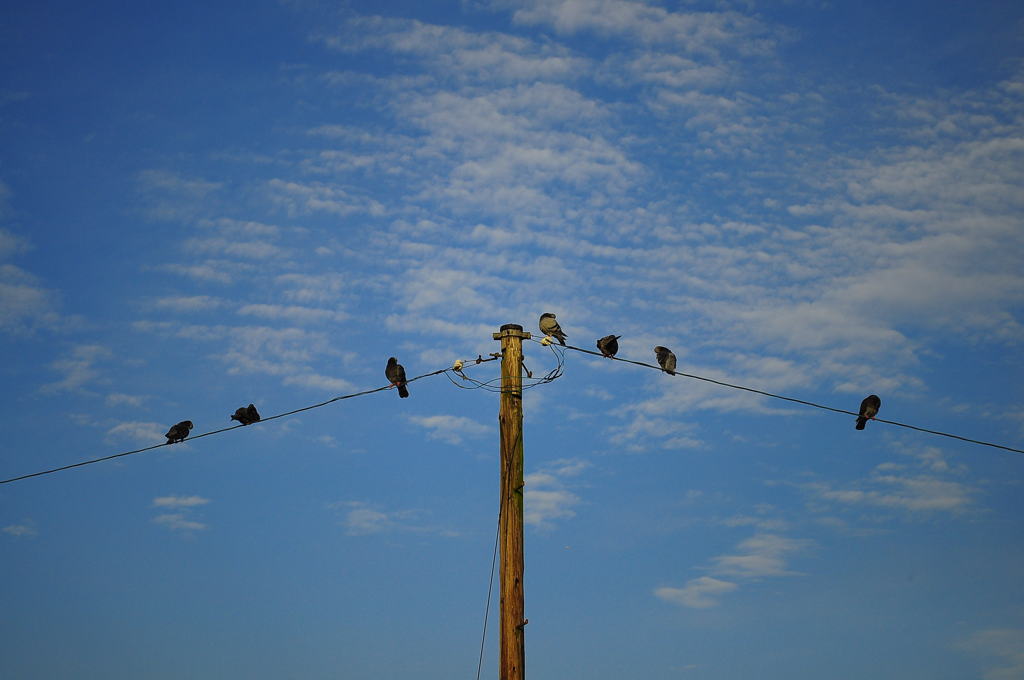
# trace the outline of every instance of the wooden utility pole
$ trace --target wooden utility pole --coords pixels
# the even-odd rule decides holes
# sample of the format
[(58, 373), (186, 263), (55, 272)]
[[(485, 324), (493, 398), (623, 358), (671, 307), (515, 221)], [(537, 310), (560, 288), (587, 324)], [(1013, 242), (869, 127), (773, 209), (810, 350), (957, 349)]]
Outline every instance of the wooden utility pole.
[(501, 497), (499, 530), (501, 551), (500, 580), (500, 655), (499, 680), (525, 680), (525, 651), (524, 628), (527, 622), (524, 610), (523, 492), (522, 383), (523, 358), (522, 353), (522, 340), (532, 336), (517, 324), (505, 324), (492, 338), (501, 341), (502, 358), (501, 371), (501, 394), (499, 414), (501, 465), (500, 488)]

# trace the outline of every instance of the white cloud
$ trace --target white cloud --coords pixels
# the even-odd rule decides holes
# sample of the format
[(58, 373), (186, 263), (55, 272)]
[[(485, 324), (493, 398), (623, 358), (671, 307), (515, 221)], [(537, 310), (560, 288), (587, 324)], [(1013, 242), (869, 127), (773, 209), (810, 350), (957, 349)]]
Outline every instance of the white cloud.
[(167, 264), (161, 265), (159, 269), (177, 274), (201, 281), (213, 281), (223, 283), (230, 283), (233, 277), (226, 271), (215, 263), (207, 263), (195, 265), (174, 264)]
[(688, 581), (682, 588), (666, 587), (657, 588), (654, 592), (657, 597), (672, 603), (692, 608), (709, 608), (719, 605), (718, 596), (735, 591), (739, 586), (735, 583), (706, 576), (702, 576)]
[(993, 628), (979, 631), (958, 643), (957, 648), (988, 659), (990, 665), (982, 677), (986, 680), (1024, 680), (1024, 629)]
[[(0, 259), (4, 259), (12, 255), (21, 253), (25, 251), (29, 248), (29, 244), (27, 240), (5, 229), (0, 228)], [(0, 181), (0, 215), (2, 215), (3, 185)]]
[(186, 508), (209, 504), (209, 499), (196, 496), (175, 496), (155, 497), (152, 502), (153, 507), (174, 508)]
[(328, 321), (343, 321), (351, 317), (343, 311), (336, 310), (306, 307), (294, 305), (248, 304), (238, 308), (237, 313), (244, 316), (254, 316), (271, 319), (310, 324)]
[(456, 27), (424, 23), (416, 20), (376, 17), (360, 17), (350, 21), (344, 35), (320, 36), (322, 41), (333, 48), (346, 50), (384, 48), (399, 54), (409, 54), (426, 61), (437, 78), (461, 80), (480, 80), (489, 84), (513, 81), (534, 82), (544, 80), (576, 78), (588, 65), (587, 60), (572, 54), (565, 48), (549, 42), (541, 43), (509, 34), (493, 32), (471, 32)]
[(200, 531), (209, 528), (205, 523), (191, 519), (185, 513), (166, 513), (154, 517), (153, 522), (165, 527), (170, 530), (175, 531), (187, 532)]
[(385, 206), (372, 198), (356, 195), (338, 186), (317, 182), (307, 184), (279, 179), (272, 179), (267, 183), (268, 197), (273, 203), (283, 208), (289, 216), (296, 216), (322, 212), (342, 217), (359, 214), (382, 216), (387, 213)]
[(60, 380), (42, 385), (39, 389), (43, 392), (54, 393), (82, 390), (85, 386), (97, 380), (101, 374), (95, 364), (111, 357), (112, 353), (108, 348), (98, 345), (79, 345), (74, 347), (69, 357), (57, 360), (50, 364), (50, 369), (63, 375)]
[(464, 437), (476, 438), (484, 436), (495, 430), (464, 416), (444, 415), (434, 415), (432, 416), (408, 416), (409, 421), (427, 430), (429, 438), (443, 441), (450, 444), (457, 445), (462, 443)]
[(718, 556), (712, 559), (714, 573), (744, 579), (758, 579), (768, 577), (790, 576), (797, 573), (786, 569), (786, 558), (788, 554), (804, 549), (808, 542), (772, 534), (760, 533), (739, 543), (737, 553)]
[(966, 471), (966, 467), (950, 465), (943, 453), (934, 447), (920, 446), (905, 447), (897, 443), (897, 448), (907, 457), (913, 459), (912, 464), (888, 461), (878, 464), (868, 477), (846, 486), (841, 486), (831, 482), (815, 481), (800, 485), (816, 499), (832, 507), (849, 507), (870, 506), (908, 512), (911, 516), (937, 512), (958, 513), (965, 512), (973, 506), (978, 489), (955, 478)]
[(330, 391), (351, 390), (352, 384), (345, 380), (324, 375), (315, 370), (314, 365), (326, 357), (334, 358), (346, 355), (335, 347), (329, 333), (290, 327), (184, 324), (167, 321), (139, 321), (132, 325), (139, 331), (158, 333), (164, 336), (204, 342), (218, 342), (221, 348), (215, 357), (225, 363), (228, 374), (260, 374), (279, 377), (283, 383)]
[(354, 385), (350, 382), (344, 379), (327, 376), (315, 373), (303, 373), (296, 375), (288, 375), (283, 379), (283, 383), (287, 385), (295, 385), (300, 387), (334, 393), (350, 392), (355, 389)]
[(55, 327), (60, 319), (55, 310), (55, 302), (53, 293), (39, 285), (35, 277), (13, 264), (0, 264), (0, 332), (15, 334), (22, 334), (30, 332), (40, 327)]
[(253, 239), (245, 240), (234, 240), (223, 238), (190, 238), (185, 241), (184, 245), (187, 249), (201, 253), (260, 260), (288, 258), (290, 251), (268, 242)]
[[(791, 538), (772, 533), (760, 532), (740, 542), (734, 552), (717, 556), (711, 559), (711, 565), (707, 569), (714, 576), (704, 576), (689, 580), (682, 588), (664, 587), (658, 588), (654, 592), (657, 597), (673, 603), (692, 608), (709, 608), (719, 605), (718, 596), (737, 590), (740, 582), (755, 582), (763, 579), (799, 575), (787, 568), (788, 556), (806, 549), (811, 541)], [(723, 580), (716, 577), (729, 577), (731, 581)]]
[(168, 430), (170, 424), (141, 421), (130, 421), (121, 423), (111, 428), (107, 432), (108, 437), (116, 439), (128, 439), (137, 443), (158, 444), (166, 441), (164, 433)]
[(148, 397), (146, 396), (123, 394), (125, 393), (110, 393), (105, 399), (107, 406), (116, 406), (125, 405), (133, 407), (140, 407)]
[(909, 476), (875, 474), (859, 488), (834, 488), (825, 482), (806, 485), (820, 500), (849, 505), (870, 505), (916, 512), (933, 512), (937, 511), (954, 512), (965, 510), (972, 504), (976, 490), (965, 484), (924, 475)]
[(27, 523), (7, 525), (0, 530), (7, 534), (17, 538), (26, 537), (32, 537), (38, 534), (33, 522), (25, 522)]
[(164, 511), (153, 518), (153, 522), (173, 531), (188, 533), (204, 530), (208, 528), (207, 524), (195, 518), (196, 508), (208, 504), (211, 500), (198, 496), (171, 496), (155, 497), (150, 505), (154, 508), (158, 508)]
[(361, 501), (346, 501), (332, 504), (328, 507), (335, 509), (345, 509), (345, 514), (341, 523), (347, 534), (353, 536), (372, 535), (384, 533), (407, 532), (453, 537), (458, 535), (456, 531), (422, 523), (418, 519), (422, 513), (415, 510), (401, 510), (393, 511), (383, 510)]
[(566, 478), (577, 477), (584, 470), (590, 467), (589, 463), (580, 459), (564, 459), (549, 462), (538, 471), (524, 475), (524, 522), (541, 530), (553, 530), (555, 520), (570, 519), (576, 515), (574, 507), (581, 503), (581, 498), (567, 487)]
[(314, 303), (329, 303), (336, 302), (342, 295), (346, 287), (346, 281), (344, 277), (335, 273), (325, 273), (316, 275), (302, 274), (283, 274), (275, 277), (274, 281), (282, 290), (281, 294), (290, 301), (309, 304)]
[(159, 298), (153, 302), (156, 307), (182, 312), (192, 312), (216, 309), (224, 305), (224, 301), (218, 298), (204, 295), (197, 296), (176, 296)]
[[(609, 428), (611, 444), (624, 447), (627, 451), (640, 452), (647, 450), (651, 440), (657, 440), (657, 447), (670, 450), (699, 448), (703, 442), (692, 434), (696, 426), (690, 423), (680, 422), (676, 419), (645, 415), (641, 412), (636, 414), (628, 424), (620, 426), (613, 426)], [(684, 410), (678, 399), (666, 395), (665, 402)], [(637, 406), (637, 410), (647, 408), (650, 402)]]
[(148, 205), (147, 212), (153, 219), (168, 220), (192, 219), (208, 207), (210, 199), (223, 187), (222, 183), (208, 181), (203, 179), (186, 177), (170, 171), (151, 169), (140, 172), (137, 177), (142, 192)]

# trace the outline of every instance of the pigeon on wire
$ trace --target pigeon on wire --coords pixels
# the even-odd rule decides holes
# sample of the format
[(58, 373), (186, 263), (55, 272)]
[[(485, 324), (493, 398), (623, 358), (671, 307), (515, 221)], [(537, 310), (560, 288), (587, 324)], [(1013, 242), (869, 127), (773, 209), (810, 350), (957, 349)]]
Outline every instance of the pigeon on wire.
[(181, 442), (188, 437), (190, 430), (193, 429), (193, 422), (186, 420), (173, 425), (166, 434), (167, 444)]
[(618, 346), (617, 339), (623, 336), (610, 335), (597, 339), (596, 346), (604, 357), (610, 358), (614, 357), (618, 350)]
[(551, 313), (543, 313), (539, 320), (539, 330), (546, 336), (550, 336), (556, 338), (562, 346), (566, 345), (565, 341), (567, 337), (556, 320), (555, 314)]
[(397, 386), (400, 398), (405, 398), (409, 397), (406, 381), (406, 375), (404, 367), (398, 363), (396, 357), (390, 357), (385, 370), (386, 377), (393, 386)]
[(243, 426), (261, 421), (261, 417), (253, 403), (249, 403), (248, 407), (241, 407), (237, 409), (235, 413), (231, 416), (231, 420), (236, 420)]
[(856, 425), (857, 430), (864, 430), (868, 419), (873, 419), (877, 414), (880, 409), (881, 401), (877, 395), (872, 394), (866, 397), (862, 402), (860, 406), (859, 415)]
[(676, 361), (676, 357), (672, 351), (665, 347), (661, 346), (656, 346), (654, 349), (658, 363), (661, 367), (663, 371), (671, 375), (675, 375)]

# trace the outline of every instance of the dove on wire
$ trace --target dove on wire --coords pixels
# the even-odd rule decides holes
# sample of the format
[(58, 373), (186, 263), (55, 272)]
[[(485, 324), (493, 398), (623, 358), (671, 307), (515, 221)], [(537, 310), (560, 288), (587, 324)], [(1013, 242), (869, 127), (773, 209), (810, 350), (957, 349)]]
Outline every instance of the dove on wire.
[(193, 429), (193, 422), (186, 420), (173, 425), (165, 435), (167, 439), (167, 444), (175, 443), (183, 441), (189, 434), (190, 430)]
[(658, 363), (661, 367), (663, 371), (671, 375), (675, 375), (676, 361), (676, 357), (672, 351), (665, 347), (661, 346), (656, 346), (654, 349)]
[(597, 339), (596, 346), (604, 357), (610, 358), (614, 357), (618, 350), (618, 345), (617, 340), (623, 336), (610, 335)]
[(254, 404), (250, 403), (247, 407), (241, 407), (237, 409), (235, 413), (231, 416), (231, 420), (237, 420), (242, 426), (247, 425), (252, 423), (259, 422), (261, 418)]
[(553, 313), (543, 313), (539, 320), (539, 330), (546, 336), (550, 336), (556, 338), (562, 346), (566, 345), (565, 341), (567, 336), (560, 327)]
[(857, 430), (864, 430), (868, 420), (874, 418), (880, 409), (881, 401), (877, 395), (872, 394), (866, 397), (862, 402), (860, 406), (859, 415), (856, 425)]
[(385, 370), (385, 374), (387, 378), (392, 385), (397, 386), (400, 398), (406, 398), (410, 396), (406, 385), (406, 375), (404, 367), (398, 363), (396, 357), (390, 357)]

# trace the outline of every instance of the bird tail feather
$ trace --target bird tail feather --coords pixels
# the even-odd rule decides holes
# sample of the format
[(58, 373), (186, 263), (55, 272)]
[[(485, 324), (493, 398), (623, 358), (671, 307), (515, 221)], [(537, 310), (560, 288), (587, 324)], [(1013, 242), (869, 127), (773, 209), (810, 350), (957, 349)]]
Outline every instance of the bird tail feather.
[(863, 416), (859, 416), (857, 420), (856, 427), (857, 430), (861, 430), (865, 429), (867, 418)]

